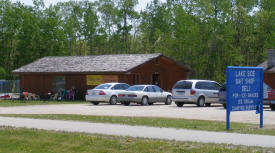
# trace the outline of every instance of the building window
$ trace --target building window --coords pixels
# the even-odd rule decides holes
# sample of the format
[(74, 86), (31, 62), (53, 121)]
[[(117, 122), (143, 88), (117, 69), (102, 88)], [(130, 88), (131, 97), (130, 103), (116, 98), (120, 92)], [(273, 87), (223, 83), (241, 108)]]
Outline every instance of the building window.
[(137, 74), (133, 74), (133, 85), (139, 84), (139, 75)]
[(54, 80), (53, 81), (53, 89), (55, 89), (55, 92), (59, 92), (61, 90), (65, 90), (65, 76), (56, 76)]

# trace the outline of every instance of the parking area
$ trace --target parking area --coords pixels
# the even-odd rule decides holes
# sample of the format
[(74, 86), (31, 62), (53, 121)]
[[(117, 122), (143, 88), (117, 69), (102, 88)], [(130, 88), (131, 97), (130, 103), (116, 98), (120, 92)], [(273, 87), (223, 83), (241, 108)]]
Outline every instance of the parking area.
[[(185, 105), (181, 108), (177, 107), (174, 103), (171, 105), (156, 104), (149, 106), (144, 106), (136, 105), (132, 104), (131, 106), (115, 105), (101, 104), (96, 106), (91, 104), (70, 104), (48, 105), (35, 105), (27, 106), (5, 107), (0, 107), (0, 114), (72, 114), (87, 115), (110, 116), (125, 116), (148, 117), (155, 117), (178, 118), (192, 119), (203, 120), (207, 120), (226, 121), (226, 110), (219, 104), (214, 105), (210, 107), (197, 107), (194, 105)], [(232, 112), (230, 117), (232, 122), (257, 123), (259, 123), (259, 119), (260, 115), (255, 113), (255, 111), (246, 111), (242, 112)], [(271, 110), (267, 105), (264, 109), (264, 124), (275, 124), (275, 111), (271, 111)]]

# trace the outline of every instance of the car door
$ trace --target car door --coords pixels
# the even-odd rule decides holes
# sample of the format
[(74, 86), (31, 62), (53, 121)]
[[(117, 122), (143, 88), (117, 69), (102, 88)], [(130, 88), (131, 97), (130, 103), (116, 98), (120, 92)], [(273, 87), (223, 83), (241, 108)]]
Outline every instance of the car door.
[(216, 103), (219, 101), (218, 92), (219, 94), (220, 85), (218, 83), (214, 82), (208, 82), (208, 88), (210, 92), (209, 93), (209, 98), (211, 102)]
[(162, 89), (157, 86), (153, 86), (155, 90), (155, 94), (156, 98), (155, 98), (157, 102), (164, 102), (166, 99), (166, 95), (164, 94)]
[(154, 86), (147, 86), (147, 90), (145, 91), (147, 91), (147, 95), (149, 99), (149, 102), (156, 102), (157, 100), (157, 98), (155, 90), (153, 87)]
[(196, 81), (195, 87), (197, 94), (198, 92), (198, 97), (196, 98), (199, 98), (199, 96), (204, 96), (205, 98), (205, 102), (208, 103), (211, 101), (211, 93), (210, 88), (208, 82), (204, 81), (198, 81), (197, 83)]

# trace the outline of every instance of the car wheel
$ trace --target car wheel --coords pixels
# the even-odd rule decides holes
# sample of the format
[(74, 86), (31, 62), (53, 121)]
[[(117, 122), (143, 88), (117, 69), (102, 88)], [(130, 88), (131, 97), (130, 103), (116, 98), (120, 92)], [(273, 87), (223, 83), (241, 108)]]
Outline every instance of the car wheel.
[(111, 96), (111, 97), (109, 101), (110, 106), (111, 105), (115, 105), (117, 102), (117, 97), (115, 96)]
[(205, 103), (205, 101), (204, 97), (200, 97), (198, 100), (197, 105), (199, 107), (204, 107)]
[(148, 101), (149, 101), (147, 97), (143, 97), (141, 101), (141, 105), (145, 106), (148, 105)]
[(98, 105), (100, 103), (98, 102), (90, 102), (94, 105)]
[(223, 104), (224, 109), (226, 109), (226, 104)]
[(169, 96), (167, 96), (165, 103), (167, 105), (171, 105), (172, 101), (170, 94)]
[(149, 105), (153, 105), (155, 103), (150, 102), (152, 103), (148, 103)]
[(123, 102), (121, 103), (125, 106), (129, 106), (130, 104), (130, 102)]
[(270, 106), (271, 110), (275, 110), (275, 104), (271, 104)]
[(182, 107), (184, 104), (185, 103), (179, 102), (175, 102), (175, 103), (178, 107)]
[(210, 107), (211, 105), (211, 103), (206, 103), (206, 105), (205, 103), (206, 107)]

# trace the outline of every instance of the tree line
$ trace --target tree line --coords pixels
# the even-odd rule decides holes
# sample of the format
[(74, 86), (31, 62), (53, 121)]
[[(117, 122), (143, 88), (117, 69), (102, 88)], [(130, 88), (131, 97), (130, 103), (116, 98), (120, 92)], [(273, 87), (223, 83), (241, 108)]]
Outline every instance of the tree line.
[(14, 3), (9, 0), (0, 0), (0, 79), (14, 79), (17, 77), (11, 74), (12, 70), (46, 56), (77, 56), (108, 54), (162, 53), (166, 56), (170, 57), (183, 64), (187, 65), (194, 71), (190, 78), (210, 79), (222, 82), (225, 80), (225, 70), (227, 65), (238, 66), (254, 66), (266, 60), (267, 54), (267, 50), (275, 46), (275, 5), (274, 0), (168, 0), (165, 2), (154, 0), (148, 3), (145, 9), (138, 11), (134, 8), (138, 5), (138, 0), (122, 0), (74, 1), (62, 2), (46, 7), (43, 0), (33, 0), (33, 6), (25, 5), (19, 2)]

